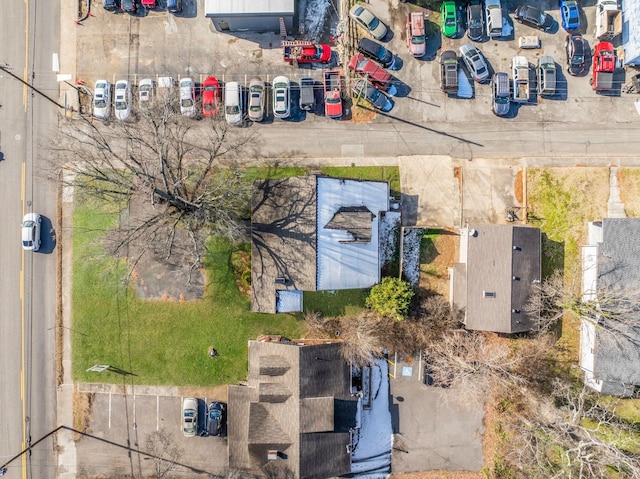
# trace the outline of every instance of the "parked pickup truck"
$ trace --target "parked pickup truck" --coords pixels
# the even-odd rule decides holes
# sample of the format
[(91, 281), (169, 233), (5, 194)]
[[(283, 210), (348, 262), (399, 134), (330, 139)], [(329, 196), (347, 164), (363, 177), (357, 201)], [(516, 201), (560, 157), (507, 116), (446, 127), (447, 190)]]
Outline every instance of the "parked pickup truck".
[(282, 41), (284, 61), (292, 64), (303, 63), (328, 63), (331, 57), (331, 50), (329, 45), (321, 44), (316, 44), (306, 41), (294, 41)]
[(349, 65), (349, 69), (362, 76), (367, 78), (374, 86), (392, 96), (394, 96), (397, 92), (397, 88), (393, 83), (393, 77), (379, 65), (371, 60), (367, 59), (363, 54), (360, 53), (353, 56), (350, 60)]
[(610, 40), (621, 33), (622, 33), (622, 13), (619, 7), (617, 0), (598, 0), (596, 7), (596, 38), (601, 39)]
[(595, 46), (593, 60), (593, 77), (591, 80), (592, 87), (597, 93), (600, 92), (613, 89), (614, 81), (614, 75), (616, 59), (615, 60), (614, 45), (610, 42), (600, 42)]
[(426, 40), (424, 22), (424, 16), (423, 12), (413, 12), (406, 15), (407, 42), (409, 53), (416, 58), (422, 57), (426, 52)]
[(340, 119), (343, 114), (341, 92), (340, 71), (336, 70), (324, 72), (324, 81), (325, 115), (330, 118), (335, 119)]
[(529, 101), (529, 64), (527, 58), (523, 56), (517, 56), (512, 59), (512, 65), (513, 97), (513, 101), (519, 103), (525, 103)]

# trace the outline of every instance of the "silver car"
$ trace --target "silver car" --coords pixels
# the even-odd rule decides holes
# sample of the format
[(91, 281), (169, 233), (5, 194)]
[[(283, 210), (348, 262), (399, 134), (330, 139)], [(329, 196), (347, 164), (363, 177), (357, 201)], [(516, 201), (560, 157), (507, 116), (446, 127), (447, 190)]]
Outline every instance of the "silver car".
[(349, 16), (358, 24), (367, 30), (375, 39), (380, 40), (385, 37), (387, 33), (387, 26), (382, 22), (372, 13), (361, 5), (356, 4), (349, 10)]
[(491, 82), (491, 87), (492, 109), (493, 113), (498, 116), (504, 116), (508, 114), (510, 109), (510, 84), (509, 75), (504, 72), (498, 72), (493, 75)]
[(274, 117), (282, 119), (288, 118), (290, 115), (290, 82), (288, 78), (284, 76), (279, 76), (273, 79), (273, 103)]
[(115, 96), (114, 107), (115, 115), (118, 120), (124, 121), (129, 118), (131, 111), (132, 95), (130, 82), (126, 80), (118, 80), (115, 85)]
[(489, 70), (486, 62), (481, 52), (471, 43), (466, 43), (459, 47), (460, 54), (464, 62), (470, 73), (477, 83), (482, 83), (488, 80), (490, 76)]
[(196, 115), (195, 86), (194, 81), (190, 78), (185, 78), (180, 81), (180, 108), (181, 114), (190, 118), (194, 118)]
[(36, 213), (29, 213), (24, 216), (21, 226), (22, 234), (22, 246), (25, 251), (38, 251), (41, 245), (41, 226), (42, 218), (40, 214)]
[(259, 77), (255, 77), (250, 81), (249, 88), (249, 95), (248, 116), (251, 121), (258, 122), (262, 121), (264, 117), (265, 103), (265, 99), (264, 95), (265, 89), (265, 84)]
[(192, 437), (196, 435), (198, 430), (198, 403), (197, 399), (193, 398), (184, 398), (183, 402), (182, 413), (183, 421), (182, 430), (184, 435), (188, 437)]
[(151, 78), (147, 78), (141, 80), (138, 87), (139, 97), (139, 106), (142, 108), (147, 108), (152, 100), (154, 92), (154, 82)]
[(111, 105), (111, 85), (109, 81), (105, 80), (97, 80), (95, 84), (93, 106), (93, 117), (100, 119), (106, 119), (109, 117)]

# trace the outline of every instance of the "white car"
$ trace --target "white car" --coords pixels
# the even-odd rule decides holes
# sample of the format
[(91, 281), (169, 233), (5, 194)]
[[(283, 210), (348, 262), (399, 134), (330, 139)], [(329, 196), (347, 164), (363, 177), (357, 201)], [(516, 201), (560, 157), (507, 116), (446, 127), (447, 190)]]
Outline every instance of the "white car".
[(180, 82), (180, 108), (181, 114), (190, 118), (194, 118), (196, 115), (195, 86), (194, 81), (190, 78), (183, 78)]
[(110, 113), (111, 101), (111, 85), (109, 81), (105, 80), (97, 80), (94, 88), (93, 111), (93, 117), (100, 119), (107, 119)]
[(31, 251), (38, 251), (41, 244), (41, 227), (42, 217), (37, 213), (29, 213), (24, 216), (21, 226), (22, 234), (22, 246), (24, 250)]
[(114, 92), (115, 97), (114, 104), (114, 109), (115, 115), (118, 120), (124, 121), (128, 119), (131, 113), (132, 94), (130, 82), (126, 80), (120, 80), (116, 82)]
[(225, 119), (229, 125), (238, 126), (243, 126), (243, 97), (242, 88), (238, 82), (229, 82), (225, 84), (224, 90), (225, 94), (224, 100), (225, 104)]
[(147, 108), (150, 104), (153, 97), (154, 91), (154, 82), (151, 78), (147, 78), (141, 80), (138, 87), (139, 97), (139, 106), (142, 108)]
[(358, 24), (367, 30), (375, 39), (380, 40), (385, 37), (387, 33), (387, 26), (382, 22), (372, 13), (361, 5), (357, 4), (349, 10), (349, 16)]
[(182, 429), (184, 436), (191, 437), (195, 436), (197, 434), (198, 426), (198, 403), (197, 399), (193, 398), (184, 398), (183, 402), (182, 413)]
[(274, 117), (282, 119), (288, 118), (290, 115), (290, 82), (288, 78), (284, 76), (279, 76), (273, 79), (273, 105)]

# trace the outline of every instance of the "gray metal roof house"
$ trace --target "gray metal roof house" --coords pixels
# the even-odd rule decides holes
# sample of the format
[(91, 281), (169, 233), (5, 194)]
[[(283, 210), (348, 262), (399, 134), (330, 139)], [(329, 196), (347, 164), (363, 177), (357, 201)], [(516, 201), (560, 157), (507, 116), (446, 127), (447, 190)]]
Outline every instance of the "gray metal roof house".
[(587, 386), (603, 394), (622, 396), (631, 395), (635, 386), (640, 386), (640, 302), (640, 218), (606, 218), (601, 222), (589, 223), (589, 244), (582, 247), (583, 284), (583, 301), (595, 301), (602, 312), (594, 318), (582, 318), (580, 344), (580, 365), (584, 373), (584, 381)]
[(379, 244), (379, 219), (389, 211), (389, 185), (385, 182), (332, 178), (311, 175), (303, 177), (254, 181), (252, 192), (252, 213), (251, 224), (252, 234), (252, 311), (270, 313), (302, 310), (302, 291), (312, 291), (367, 288), (379, 283), (381, 271)]
[(297, 29), (298, 1), (294, 0), (205, 0), (205, 16), (211, 19), (217, 31), (240, 32), (246, 31), (259, 33), (268, 32), (281, 33), (282, 27), (286, 30), (284, 35)]
[(341, 356), (339, 342), (292, 341), (279, 337), (266, 337), (261, 339), (249, 341), (249, 372), (247, 386), (228, 386), (228, 414), (229, 468), (233, 471), (242, 471), (255, 476), (284, 477), (307, 479), (320, 479), (348, 474), (351, 468), (351, 444), (350, 429), (356, 426), (357, 400), (350, 396), (350, 368)]
[(481, 225), (462, 229), (460, 239), (460, 255), (459, 260), (450, 271), (451, 285), (451, 301), (453, 306), (465, 312), (465, 328), (473, 330), (489, 331), (508, 334), (528, 331), (536, 327), (536, 318), (524, 312), (524, 307), (528, 300), (532, 290), (532, 284), (541, 280), (541, 236), (539, 228), (511, 225)]

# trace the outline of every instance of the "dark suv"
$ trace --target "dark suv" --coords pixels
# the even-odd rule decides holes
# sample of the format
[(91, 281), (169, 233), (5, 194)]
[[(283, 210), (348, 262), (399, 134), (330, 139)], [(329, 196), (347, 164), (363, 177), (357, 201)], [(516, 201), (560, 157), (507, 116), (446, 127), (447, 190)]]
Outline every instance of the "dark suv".
[(554, 21), (550, 15), (539, 9), (530, 5), (524, 5), (517, 8), (515, 12), (515, 18), (520, 23), (525, 24), (544, 31), (548, 31), (553, 27)]
[(103, 0), (103, 7), (105, 10), (113, 12), (119, 9), (120, 5), (119, 4), (119, 0)]
[(381, 64), (385, 68), (394, 69), (395, 57), (391, 52), (381, 45), (367, 38), (362, 38), (358, 44), (358, 51)]

